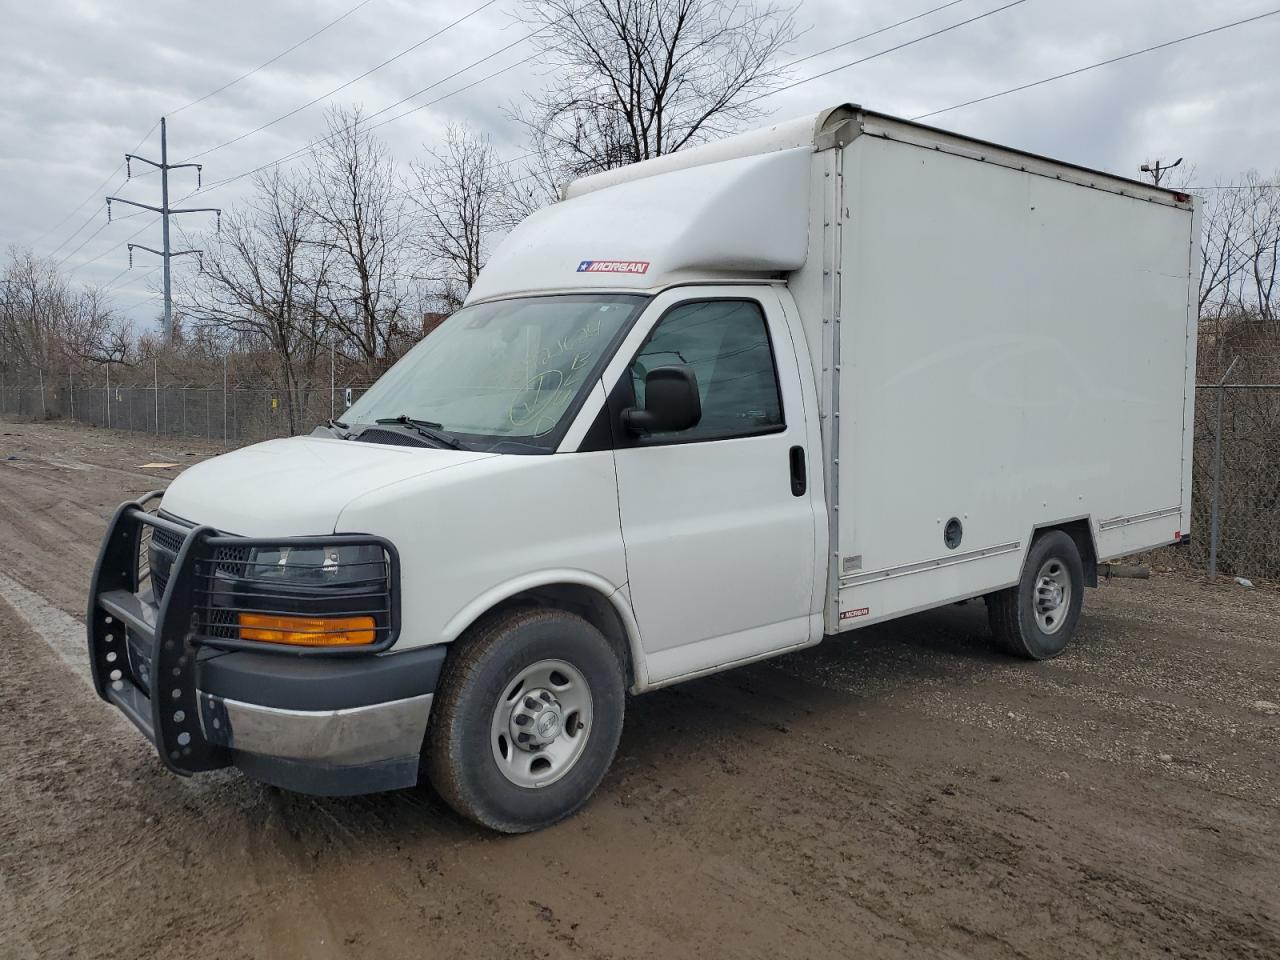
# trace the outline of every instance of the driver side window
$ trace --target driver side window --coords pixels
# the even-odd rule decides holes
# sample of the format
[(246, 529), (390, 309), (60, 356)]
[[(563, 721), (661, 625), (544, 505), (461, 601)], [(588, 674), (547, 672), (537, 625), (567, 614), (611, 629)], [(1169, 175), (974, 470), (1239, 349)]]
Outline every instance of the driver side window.
[(772, 432), (784, 428), (777, 373), (765, 319), (759, 303), (749, 300), (717, 300), (685, 303), (673, 308), (661, 320), (639, 352), (630, 370), (637, 406), (644, 406), (645, 376), (654, 368), (680, 364), (690, 367), (697, 379), (702, 409), (701, 421), (690, 429), (676, 433), (652, 433), (649, 439), (682, 441), (716, 439)]

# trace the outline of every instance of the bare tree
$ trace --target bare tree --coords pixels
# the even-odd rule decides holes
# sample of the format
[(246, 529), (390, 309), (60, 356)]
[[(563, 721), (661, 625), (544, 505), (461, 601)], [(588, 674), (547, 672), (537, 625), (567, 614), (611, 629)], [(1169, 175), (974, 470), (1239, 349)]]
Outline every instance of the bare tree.
[(1235, 369), (1235, 378), (1268, 381), (1276, 378), (1280, 332), (1277, 314), (1280, 309), (1280, 292), (1277, 288), (1277, 261), (1280, 250), (1280, 175), (1268, 181), (1250, 170), (1222, 189), (1204, 191), (1199, 296), (1200, 319), (1199, 370), (1202, 381), (1216, 381), (1235, 358), (1241, 361)]
[(491, 240), (507, 224), (510, 205), (505, 190), (505, 171), (488, 137), (463, 126), (449, 126), (442, 148), (428, 151), (429, 160), (412, 165), (417, 188), (408, 195), (419, 213), (421, 234), (418, 239), (426, 264), (428, 286), (438, 302), (447, 310), (456, 309), (465, 298), (488, 257)]
[(108, 306), (101, 290), (96, 287), (84, 287), (69, 303), (60, 337), (61, 346), (69, 364), (85, 361), (92, 363), (128, 363), (136, 345), (136, 335), (132, 324), (124, 317), (119, 316)]
[(313, 161), (311, 201), (319, 230), (314, 239), (332, 254), (324, 292), (333, 328), (361, 359), (371, 362), (385, 356), (387, 346), (405, 317), (405, 284), (399, 260), (405, 229), (403, 194), (397, 182), (394, 165), (385, 145), (371, 134), (359, 108), (332, 108), (327, 115), (329, 135), (320, 142)]
[(81, 361), (102, 361), (125, 362), (133, 342), (132, 327), (110, 309), (102, 292), (94, 287), (71, 287), (51, 261), (39, 259), (30, 251), (12, 247), (0, 275), (0, 362), (7, 366), (47, 371), (72, 366)]
[(544, 62), (555, 70), (555, 83), (544, 91), (532, 94), (516, 115), (529, 130), (535, 153), (549, 158), (561, 176), (580, 176), (669, 153), (725, 133), (760, 114), (754, 102), (777, 85), (783, 72), (773, 61), (795, 34), (794, 8), (747, 0), (526, 0), (522, 18), (539, 28)]
[(31, 250), (10, 247), (3, 277), (4, 297), (0, 314), (0, 347), (5, 365), (35, 369), (48, 369), (58, 331), (65, 327), (71, 294), (53, 262), (36, 257)]
[(1277, 269), (1280, 258), (1280, 175), (1267, 181), (1252, 170), (1240, 176), (1233, 188), (1208, 191), (1204, 199), (1204, 219), (1200, 292), (1201, 314), (1254, 313), (1260, 320), (1275, 321), (1280, 303), (1280, 293), (1277, 289)]
[(316, 202), (306, 183), (288, 179), (277, 170), (255, 177), (255, 195), (244, 207), (224, 215), (221, 233), (207, 237), (202, 268), (191, 289), (184, 293), (183, 314), (198, 326), (215, 328), (247, 347), (266, 347), (273, 357), (277, 384), (283, 394), (290, 433), (296, 433), (329, 322), (325, 299), (334, 252), (331, 246), (319, 242), (322, 227), (315, 212)]

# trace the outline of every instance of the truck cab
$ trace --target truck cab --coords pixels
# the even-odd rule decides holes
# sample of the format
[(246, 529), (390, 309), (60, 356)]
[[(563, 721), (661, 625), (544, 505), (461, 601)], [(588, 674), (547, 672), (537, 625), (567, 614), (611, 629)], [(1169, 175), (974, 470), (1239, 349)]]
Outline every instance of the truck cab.
[[(1180, 538), (1148, 529), (1150, 511), (1078, 500), (1028, 512), (1012, 504), (1009, 535), (987, 508), (990, 466), (935, 503), (907, 503), (861, 480), (855, 509), (847, 465), (877, 450), (840, 449), (859, 442), (854, 420), (880, 417), (909, 464), (929, 427), (898, 426), (870, 400), (842, 409), (854, 350), (874, 359), (875, 343), (853, 336), (846, 302), (879, 282), (857, 259), (871, 250), (844, 237), (857, 213), (844, 192), (854, 144), (870, 121), (857, 107), (845, 107), (572, 184), (563, 201), (535, 214), (508, 235), (459, 311), (413, 349), (337, 420), (305, 436), (257, 444), (191, 467), (160, 494), (121, 506), (108, 529), (89, 598), (89, 641), (98, 693), (129, 715), (176, 774), (232, 765), (266, 782), (310, 793), (349, 794), (413, 786), (424, 773), (461, 814), (501, 832), (532, 830), (568, 816), (586, 802), (608, 768), (620, 737), (626, 696), (806, 646), (864, 623), (972, 597), (986, 597), (998, 640), (1031, 659), (1057, 655), (1076, 627), (1084, 587), (1098, 558)], [(1180, 486), (1187, 406), (1182, 369), (1158, 399), (1160, 428), (1176, 429), (1176, 501), (1157, 520), (1190, 511)], [(860, 542), (844, 516), (873, 502), (897, 520), (901, 535)], [(889, 392), (921, 360), (905, 356), (858, 374)], [(909, 314), (914, 261), (892, 277)], [(920, 554), (900, 563), (897, 551), (918, 535)], [(1175, 331), (1185, 356), (1185, 302)]]

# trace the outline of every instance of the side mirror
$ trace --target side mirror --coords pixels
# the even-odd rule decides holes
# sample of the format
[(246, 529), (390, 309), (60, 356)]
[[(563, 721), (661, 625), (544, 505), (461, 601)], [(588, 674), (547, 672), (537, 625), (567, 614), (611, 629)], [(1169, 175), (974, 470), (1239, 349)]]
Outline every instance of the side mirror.
[(645, 379), (645, 403), (643, 409), (629, 408), (622, 412), (622, 424), (631, 432), (639, 434), (682, 431), (697, 425), (701, 418), (701, 405), (696, 376), (690, 367), (681, 364), (658, 367), (648, 372)]

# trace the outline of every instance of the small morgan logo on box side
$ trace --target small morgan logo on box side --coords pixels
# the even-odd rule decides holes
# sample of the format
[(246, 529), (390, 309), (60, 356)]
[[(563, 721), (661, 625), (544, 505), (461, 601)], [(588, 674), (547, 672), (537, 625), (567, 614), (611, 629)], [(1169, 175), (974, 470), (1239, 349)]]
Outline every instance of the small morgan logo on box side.
[(584, 260), (579, 263), (576, 272), (607, 273), (646, 274), (650, 265), (650, 261), (600, 260)]

